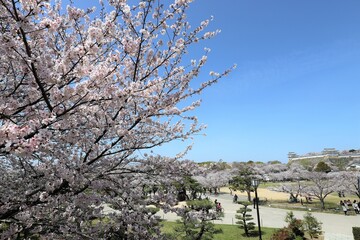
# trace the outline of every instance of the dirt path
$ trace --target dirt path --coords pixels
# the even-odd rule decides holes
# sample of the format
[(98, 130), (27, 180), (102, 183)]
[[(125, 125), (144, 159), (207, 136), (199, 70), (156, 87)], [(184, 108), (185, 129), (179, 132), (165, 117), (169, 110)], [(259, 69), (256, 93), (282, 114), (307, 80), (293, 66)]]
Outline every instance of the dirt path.
[[(269, 190), (270, 189), (259, 188), (258, 191), (258, 197), (262, 200), (266, 199), (265, 198), (270, 201), (275, 201), (273, 200), (280, 201), (285, 201), (289, 199), (289, 194), (287, 193), (277, 192)], [(246, 192), (234, 191), (233, 190), (233, 194), (235, 193), (239, 196), (247, 196)], [(222, 193), (229, 193), (230, 195), (230, 191), (228, 187), (224, 187), (220, 189)], [(252, 198), (253, 198), (255, 194), (252, 192), (251, 194)]]

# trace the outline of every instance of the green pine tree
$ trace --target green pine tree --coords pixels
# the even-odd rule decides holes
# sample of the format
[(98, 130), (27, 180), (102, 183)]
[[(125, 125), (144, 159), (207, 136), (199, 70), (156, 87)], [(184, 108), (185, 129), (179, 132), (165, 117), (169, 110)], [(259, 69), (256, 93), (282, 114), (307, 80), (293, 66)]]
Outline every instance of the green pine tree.
[(322, 223), (315, 218), (310, 212), (307, 212), (304, 216), (304, 221), (303, 219), (305, 229), (308, 233), (310, 235), (311, 239), (317, 238), (322, 232)]
[(251, 192), (255, 189), (252, 185), (252, 180), (254, 177), (255, 172), (251, 164), (249, 162), (248, 164), (240, 166), (239, 167), (239, 171), (237, 176), (233, 177), (230, 181), (230, 185), (231, 189), (237, 190), (243, 192), (245, 191), (247, 194), (248, 201), (251, 201)]
[(319, 161), (314, 170), (317, 172), (322, 172), (327, 173), (331, 172), (331, 168), (328, 164), (323, 161)]
[(249, 237), (251, 233), (255, 228), (255, 223), (250, 221), (254, 219), (253, 218), (249, 212), (253, 211), (247, 206), (251, 205), (251, 202), (240, 202), (240, 204), (244, 206), (237, 210), (236, 219), (238, 219), (239, 220), (235, 223), (238, 224), (239, 224), (239, 228), (244, 229), (244, 232), (247, 237)]

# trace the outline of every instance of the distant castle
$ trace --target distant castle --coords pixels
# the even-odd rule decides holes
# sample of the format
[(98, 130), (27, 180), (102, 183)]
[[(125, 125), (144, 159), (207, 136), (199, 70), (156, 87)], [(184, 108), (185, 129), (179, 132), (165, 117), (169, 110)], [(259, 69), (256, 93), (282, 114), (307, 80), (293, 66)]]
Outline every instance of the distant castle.
[(308, 159), (324, 157), (332, 157), (351, 158), (360, 158), (360, 150), (356, 150), (354, 149), (341, 151), (341, 152), (337, 150), (334, 148), (324, 148), (322, 152), (321, 153), (311, 152), (313, 153), (308, 153), (304, 155), (299, 155), (294, 152), (289, 152), (288, 155), (288, 160), (291, 161), (297, 160)]
[(299, 155), (294, 152), (288, 152), (288, 159), (290, 164), (296, 162), (301, 164), (304, 166), (309, 166), (314, 167), (318, 162), (323, 161), (327, 162), (331, 165), (336, 167), (341, 170), (360, 170), (360, 150), (353, 149), (349, 150), (339, 151), (334, 148), (324, 148), (322, 152), (318, 153), (314, 152), (303, 155)]

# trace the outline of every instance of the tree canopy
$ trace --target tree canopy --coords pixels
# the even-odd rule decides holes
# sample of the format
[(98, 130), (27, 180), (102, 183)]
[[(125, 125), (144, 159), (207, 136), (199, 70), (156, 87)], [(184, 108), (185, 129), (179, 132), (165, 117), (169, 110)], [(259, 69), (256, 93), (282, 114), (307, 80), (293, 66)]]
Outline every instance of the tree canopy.
[(331, 172), (331, 168), (328, 164), (323, 161), (319, 161), (321, 162), (318, 162), (314, 170), (318, 172), (324, 172), (326, 173)]
[[(193, 82), (198, 76), (207, 59), (208, 49), (204, 49), (204, 55), (198, 59), (189, 60), (182, 57), (189, 52), (189, 46), (215, 36), (218, 32), (205, 32), (210, 20), (205, 20), (193, 28), (185, 17), (191, 0), (176, 0), (172, 2), (147, 0), (129, 6), (125, 1), (99, 1), (100, 8), (79, 9), (71, 2), (66, 8), (60, 1), (36, 0), (0, 0), (1, 23), (0, 53), (0, 220), (8, 226), (0, 234), (2, 239), (13, 238), (20, 235), (26, 238), (39, 235), (49, 239), (79, 238), (88, 239), (127, 237), (148, 239), (160, 234), (155, 226), (159, 220), (146, 209), (151, 203), (167, 210), (176, 202), (174, 186), (169, 183), (179, 180), (179, 176), (189, 175), (197, 168), (192, 162), (155, 156), (147, 150), (175, 140), (183, 140), (204, 129), (190, 112), (201, 104), (195, 96), (229, 72), (220, 73), (210, 72), (210, 77), (198, 86)], [(105, 217), (113, 220), (102, 221), (104, 204), (111, 206), (117, 210)], [(156, 194), (142, 195), (143, 188), (160, 187)]]

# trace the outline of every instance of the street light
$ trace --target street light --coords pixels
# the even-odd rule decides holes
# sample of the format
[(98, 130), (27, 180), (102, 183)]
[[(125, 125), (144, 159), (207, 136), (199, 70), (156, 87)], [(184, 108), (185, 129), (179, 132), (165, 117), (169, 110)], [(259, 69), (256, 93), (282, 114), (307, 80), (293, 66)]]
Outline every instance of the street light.
[(257, 213), (258, 228), (259, 236), (259, 240), (262, 240), (262, 236), (260, 222), (259, 207), (258, 203), (259, 201), (257, 193), (257, 189), (260, 183), (260, 180), (256, 179), (252, 179), (251, 184), (254, 188), (255, 192), (255, 198)]

